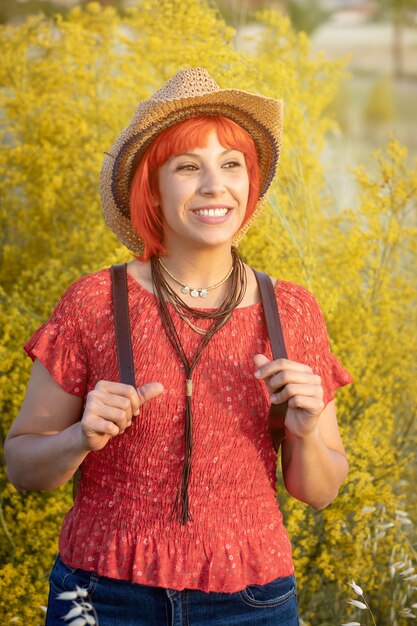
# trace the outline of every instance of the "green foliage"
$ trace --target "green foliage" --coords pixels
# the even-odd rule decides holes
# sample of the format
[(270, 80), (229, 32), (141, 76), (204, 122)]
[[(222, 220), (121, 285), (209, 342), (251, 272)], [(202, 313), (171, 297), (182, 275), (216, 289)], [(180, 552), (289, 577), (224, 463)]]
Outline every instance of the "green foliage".
[(285, 0), (284, 3), (293, 26), (298, 31), (302, 31), (310, 35), (315, 30), (323, 23), (328, 20), (332, 12), (323, 8), (323, 4), (318, 0), (307, 0), (307, 3), (303, 0)]
[(392, 87), (391, 83), (387, 78), (379, 79), (375, 84), (374, 84), (365, 107), (364, 113), (365, 121), (369, 124), (383, 124), (387, 122), (391, 122), (395, 116), (395, 109), (393, 99)]
[[(351, 464), (350, 475), (336, 502), (320, 514), (288, 498), (283, 503), (293, 546), (300, 591), (301, 612), (306, 625), (339, 624), (350, 616), (345, 581), (354, 578), (364, 588), (379, 626), (410, 623), (400, 611), (416, 601), (398, 563), (414, 560), (416, 496), (412, 486), (417, 464), (411, 455), (416, 442), (415, 411), (416, 294), (415, 212), (416, 170), (408, 166), (405, 150), (392, 139), (384, 153), (376, 154), (373, 174), (357, 167), (358, 207), (335, 213), (335, 202), (325, 184), (319, 157), (326, 132), (335, 125), (328, 112), (338, 90), (344, 64), (312, 56), (308, 36), (292, 31), (289, 20), (269, 10), (256, 16), (263, 30), (262, 41), (251, 57), (235, 50), (232, 31), (210, 5), (200, 0), (144, 0), (124, 15), (95, 4), (73, 10), (67, 17), (33, 17), (17, 27), (3, 27), (0, 38), (1, 127), (0, 176), (0, 289), (1, 435), (3, 439), (20, 406), (31, 365), (20, 347), (47, 316), (66, 286), (80, 275), (130, 257), (103, 223), (99, 206), (98, 181), (103, 154), (132, 115), (138, 101), (150, 94), (181, 67), (204, 65), (225, 88), (233, 86), (285, 99), (285, 137), (279, 171), (266, 211), (242, 242), (242, 252), (250, 263), (278, 277), (304, 283), (319, 299), (328, 323), (333, 350), (355, 377), (354, 385), (339, 393), (338, 413)], [(70, 501), (68, 486), (50, 493), (18, 494), (6, 481), (3, 467), (0, 476), (0, 606), (3, 623), (18, 617), (21, 623), (42, 623), (41, 605), (46, 604), (47, 576), (56, 549), (59, 526)]]
[[(339, 394), (339, 418), (351, 466), (349, 478), (336, 502), (320, 514), (315, 514), (293, 501), (287, 500), (288, 526), (295, 545), (295, 555), (305, 563), (301, 583), (302, 593), (308, 596), (307, 615), (314, 625), (317, 613), (326, 621), (336, 620), (343, 610), (339, 593), (334, 591), (336, 583), (339, 588), (343, 570), (367, 590), (378, 624), (400, 623), (399, 612), (404, 606), (404, 595), (400, 597), (397, 588), (402, 578), (396, 579), (391, 593), (380, 593), (389, 578), (388, 566), (399, 560), (395, 554), (398, 546), (403, 546), (409, 557), (415, 557), (408, 535), (409, 524), (401, 513), (415, 511), (415, 497), (412, 486), (415, 463), (412, 459), (410, 446), (416, 437), (415, 422), (416, 389), (414, 384), (415, 368), (411, 357), (416, 347), (416, 338), (411, 329), (416, 326), (415, 254), (412, 243), (417, 233), (413, 218), (417, 180), (416, 171), (405, 165), (406, 151), (393, 140), (388, 145), (386, 154), (375, 153), (377, 171), (373, 176), (360, 167), (354, 172), (360, 189), (358, 211), (348, 210), (328, 221), (320, 234), (312, 287), (319, 298), (327, 318), (334, 349), (355, 377), (355, 385)], [(307, 277), (301, 272), (294, 276), (303, 283)], [(299, 215), (290, 218), (296, 223)]]

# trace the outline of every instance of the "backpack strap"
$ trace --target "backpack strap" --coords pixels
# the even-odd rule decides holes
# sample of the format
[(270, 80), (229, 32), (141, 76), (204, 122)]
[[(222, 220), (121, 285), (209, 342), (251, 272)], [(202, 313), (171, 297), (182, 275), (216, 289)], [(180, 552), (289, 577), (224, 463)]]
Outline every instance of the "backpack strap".
[[(131, 340), (130, 323), (128, 309), (127, 274), (127, 263), (111, 266), (111, 275), (114, 323), (116, 346), (120, 382), (131, 385), (135, 387), (135, 382), (133, 356)], [(81, 471), (79, 467), (73, 476), (72, 487), (72, 491), (73, 499), (75, 499), (78, 489)]]
[(127, 277), (127, 263), (111, 266), (112, 291), (113, 301), (114, 322), (116, 345), (120, 382), (131, 385), (135, 387), (135, 378), (129, 315), (128, 306)]
[[(268, 334), (274, 360), (282, 358), (287, 358), (287, 354), (282, 330), (274, 287), (271, 280), (267, 274), (253, 269), (260, 290)], [(285, 436), (285, 419), (287, 408), (287, 402), (280, 404), (271, 404), (268, 421), (270, 434), (276, 451), (278, 451), (281, 444)]]
[[(116, 347), (120, 382), (136, 386), (134, 372), (134, 368), (128, 307), (127, 278), (127, 263), (111, 266), (111, 274)], [(287, 358), (287, 354), (281, 326), (274, 288), (268, 275), (253, 269), (260, 290), (268, 334), (274, 359)], [(287, 403), (271, 405), (269, 416), (269, 430), (277, 452), (285, 436), (285, 416), (287, 408)]]
[[(118, 264), (111, 267), (115, 333), (120, 382), (135, 386), (134, 368), (128, 307), (127, 284), (127, 264)], [(287, 354), (281, 326), (275, 291), (269, 276), (265, 273), (253, 270), (261, 293), (262, 301), (270, 343), (274, 360), (281, 358), (287, 358)], [(269, 429), (274, 446), (277, 452), (285, 436), (285, 418), (287, 407), (287, 403), (271, 405), (269, 416)]]

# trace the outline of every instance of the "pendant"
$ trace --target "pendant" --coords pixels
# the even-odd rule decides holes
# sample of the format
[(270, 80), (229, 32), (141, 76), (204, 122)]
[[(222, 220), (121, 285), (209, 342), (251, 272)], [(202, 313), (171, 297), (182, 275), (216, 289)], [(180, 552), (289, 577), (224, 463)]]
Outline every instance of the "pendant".
[(206, 298), (208, 293), (206, 289), (205, 290), (204, 288), (200, 290), (200, 297), (205, 298)]
[(199, 291), (195, 288), (190, 291), (190, 295), (194, 298), (198, 297), (199, 295)]
[(188, 294), (190, 290), (188, 286), (186, 285), (185, 285), (181, 288), (181, 292), (184, 294)]

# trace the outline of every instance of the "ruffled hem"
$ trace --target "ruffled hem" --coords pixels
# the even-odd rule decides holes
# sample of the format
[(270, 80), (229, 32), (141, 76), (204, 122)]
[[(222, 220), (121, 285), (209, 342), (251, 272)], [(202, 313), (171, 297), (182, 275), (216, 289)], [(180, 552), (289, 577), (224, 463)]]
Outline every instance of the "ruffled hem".
[(170, 537), (139, 536), (127, 529), (97, 530), (97, 523), (87, 523), (81, 528), (75, 523), (71, 511), (64, 522), (59, 545), (62, 558), (69, 566), (95, 572), (99, 575), (146, 585), (178, 590), (189, 589), (198, 589), (205, 592), (237, 592), (252, 584), (265, 584), (276, 578), (291, 575), (294, 571), (289, 538), (281, 522), (275, 521), (256, 531), (231, 533), (219, 538), (213, 531), (213, 537), (205, 542), (189, 532), (188, 541)]
[(314, 296), (306, 289), (300, 285), (285, 281), (278, 281), (276, 292), (279, 305), (284, 337), (287, 348), (289, 358), (295, 361), (309, 365), (314, 373), (320, 375), (324, 394), (323, 399), (325, 406), (333, 399), (337, 389), (352, 382), (352, 377), (331, 351), (324, 316)]
[(327, 368), (323, 368), (322, 376), (323, 382), (324, 397), (323, 399), (325, 406), (334, 399), (336, 390), (351, 383), (354, 379), (352, 377), (333, 354), (330, 354), (328, 363), (327, 364)]
[(24, 346), (24, 350), (32, 360), (38, 359), (47, 370), (52, 377), (61, 387), (66, 392), (81, 397), (85, 396), (86, 380), (86, 369), (77, 356), (72, 345), (71, 338), (58, 335), (54, 336), (54, 331), (50, 329), (49, 323), (46, 323), (38, 329)]

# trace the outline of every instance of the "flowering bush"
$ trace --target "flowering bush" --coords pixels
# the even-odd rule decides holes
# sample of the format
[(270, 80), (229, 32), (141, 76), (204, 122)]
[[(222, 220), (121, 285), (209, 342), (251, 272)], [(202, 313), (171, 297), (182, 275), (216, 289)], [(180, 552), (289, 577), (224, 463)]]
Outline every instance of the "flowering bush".
[[(285, 100), (286, 124), (282, 159), (267, 210), (243, 241), (242, 252), (250, 263), (278, 277), (304, 283), (319, 299), (327, 320), (333, 349), (354, 376), (355, 384), (338, 395), (338, 414), (351, 465), (350, 475), (336, 502), (320, 514), (282, 495), (282, 485), (278, 486), (293, 544), (300, 591), (301, 611), (305, 624), (338, 623), (347, 618), (345, 579), (362, 581), (378, 625), (407, 624), (406, 607), (413, 605), (413, 581), (401, 575), (400, 562), (412, 568), (416, 499), (413, 483), (417, 464), (411, 454), (416, 442), (415, 415), (416, 395), (414, 355), (416, 351), (415, 230), (416, 170), (407, 165), (406, 151), (392, 139), (385, 153), (375, 155), (375, 169), (371, 174), (358, 166), (355, 175), (359, 191), (357, 205), (336, 214), (332, 197), (325, 184), (319, 156), (326, 133), (335, 123), (326, 113), (337, 92), (344, 64), (312, 56), (307, 36), (293, 32), (287, 19), (272, 12), (262, 12), (257, 19), (263, 30), (262, 41), (251, 55), (235, 50), (232, 33), (209, 3), (197, 0), (145, 0), (121, 18), (114, 10), (94, 4), (72, 10), (68, 18), (31, 17), (23, 25), (2, 27), (0, 40), (1, 134), (0, 168), (1, 222), (0, 292), (1, 434), (3, 439), (21, 404), (31, 365), (20, 347), (49, 313), (66, 286), (80, 275), (130, 257), (102, 222), (97, 185), (103, 155), (132, 114), (139, 99), (146, 97), (181, 67), (204, 65), (221, 85), (256, 91)], [(46, 604), (47, 576), (56, 550), (60, 522), (70, 504), (69, 486), (49, 493), (20, 494), (7, 483), (3, 465), (0, 470), (0, 609), (3, 622), (42, 624), (42, 605)]]

